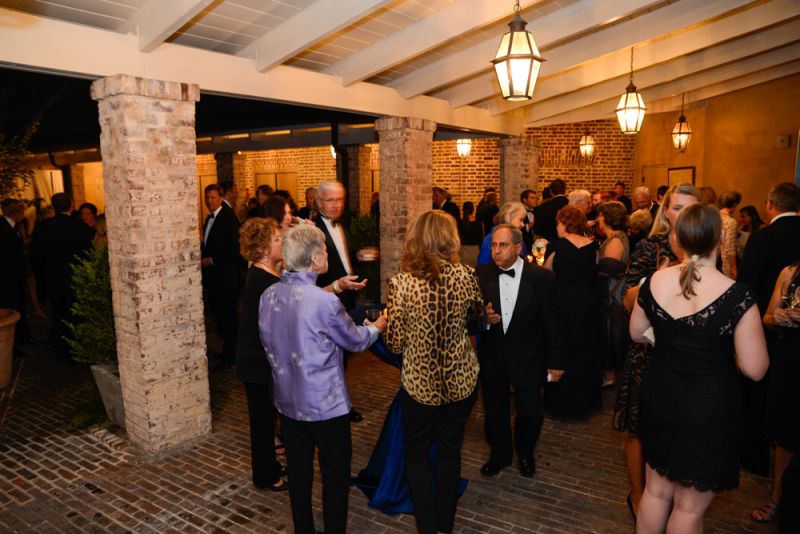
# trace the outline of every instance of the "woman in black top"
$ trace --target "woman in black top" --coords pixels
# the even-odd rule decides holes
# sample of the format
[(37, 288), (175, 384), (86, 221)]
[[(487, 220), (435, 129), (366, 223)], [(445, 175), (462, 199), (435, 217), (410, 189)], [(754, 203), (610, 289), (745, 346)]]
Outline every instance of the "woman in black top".
[(247, 273), (243, 295), (243, 307), (239, 323), (238, 341), (236, 353), (236, 376), (244, 382), (249, 414), (251, 446), (252, 480), (256, 487), (273, 491), (288, 491), (288, 485), (280, 476), (282, 467), (276, 458), (274, 445), (275, 425), (271, 370), (260, 339), (258, 323), (259, 301), (262, 294), (268, 287), (279, 281), (279, 272), (281, 260), (281, 237), (278, 225), (273, 219), (255, 217), (246, 221), (240, 229), (240, 250), (243, 257), (253, 263)]

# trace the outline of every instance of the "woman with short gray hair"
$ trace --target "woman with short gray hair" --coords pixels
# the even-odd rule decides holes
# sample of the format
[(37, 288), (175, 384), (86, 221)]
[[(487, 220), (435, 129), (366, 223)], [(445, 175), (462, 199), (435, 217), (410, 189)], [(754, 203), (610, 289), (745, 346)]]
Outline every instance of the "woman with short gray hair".
[[(503, 224), (509, 224), (521, 230), (523, 228), (526, 215), (526, 211), (525, 206), (520, 202), (512, 201), (504, 204), (499, 211), (494, 217), (493, 221), (494, 225)], [(492, 229), (488, 230), (481, 245), (477, 261), (478, 266), (493, 263), (490, 245)], [(520, 254), (523, 259), (529, 254), (527, 248), (524, 243)]]
[(259, 319), (260, 336), (273, 374), (275, 406), (280, 415), (283, 438), (287, 451), (287, 465), (292, 513), (295, 531), (299, 533), (315, 532), (311, 502), (314, 454), (317, 448), (323, 485), (323, 512), (325, 532), (343, 533), (346, 529), (352, 447), (349, 415), (351, 408), (344, 370), (343, 351), (361, 352), (371, 345), (385, 328), (385, 318), (380, 317), (373, 323), (365, 322), (365, 326), (356, 326), (337, 296), (315, 285), (318, 275), (327, 271), (328, 261), (323, 232), (314, 226), (302, 224), (291, 228), (282, 235), (282, 251), (286, 269), (282, 272), (280, 281), (267, 289), (261, 297)]

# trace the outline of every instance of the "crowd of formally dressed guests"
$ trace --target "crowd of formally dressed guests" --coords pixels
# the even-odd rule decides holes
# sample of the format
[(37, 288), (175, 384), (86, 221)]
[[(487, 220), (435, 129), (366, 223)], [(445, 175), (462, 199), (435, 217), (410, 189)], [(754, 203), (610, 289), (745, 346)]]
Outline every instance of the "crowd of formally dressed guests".
[[(536, 476), (534, 452), (544, 418), (582, 418), (600, 409), (602, 387), (617, 386), (612, 427), (626, 433), (625, 456), (631, 490), (627, 502), (639, 532), (701, 532), (704, 513), (716, 494), (738, 486), (740, 466), (766, 476), (770, 465), (770, 445), (774, 446), (771, 501), (750, 514), (756, 522), (782, 521), (782, 528), (797, 529), (800, 428), (797, 388), (800, 312), (800, 187), (788, 182), (772, 187), (766, 199), (766, 223), (752, 205), (737, 210), (741, 194), (682, 184), (650, 190), (639, 186), (627, 197), (622, 181), (611, 190), (568, 190), (565, 180), (555, 179), (539, 192), (524, 189), (517, 200), (500, 205), (498, 193), (488, 188), (478, 205), (466, 201), (460, 210), (444, 188), (433, 187), (431, 210), (412, 220), (404, 239), (400, 271), (389, 280), (386, 311), (367, 319), (355, 295), (369, 282), (355, 276), (356, 261), (367, 258), (350, 248), (344, 186), (334, 181), (305, 190), (305, 207), (299, 208), (288, 192), (260, 186), (242, 214), (233, 210), (237, 193), (234, 182), (208, 185), (203, 192), (208, 215), (202, 226), (201, 259), (205, 306), (222, 340), (222, 352), (209, 357), (212, 372), (233, 365), (245, 387), (250, 425), (253, 484), (268, 491), (289, 491), (295, 531), (315, 533), (311, 502), (315, 449), (322, 474), (325, 532), (346, 531), (351, 449), (350, 424), (363, 418), (350, 404), (345, 370), (348, 353), (361, 352), (379, 341), (387, 350), (402, 355), (401, 390), (404, 478), (420, 532), (451, 532), (460, 490), (460, 450), (466, 424), (480, 387), (485, 411), (485, 436), (490, 452), (480, 474), (493, 477), (517, 460), (521, 477)], [(26, 265), (20, 201), (3, 200), (2, 248), (14, 252), (15, 262), (4, 262), (7, 279), (21, 282), (3, 290), (0, 305), (24, 309), (26, 278), (40, 266), (53, 309), (54, 341), (69, 310), (68, 264), (94, 241), (104, 239), (103, 222), (94, 206), (85, 204), (73, 215), (68, 195), (53, 196), (54, 218), (38, 223), (29, 245), (31, 270)], [(379, 216), (379, 201), (374, 197), (371, 212)]]

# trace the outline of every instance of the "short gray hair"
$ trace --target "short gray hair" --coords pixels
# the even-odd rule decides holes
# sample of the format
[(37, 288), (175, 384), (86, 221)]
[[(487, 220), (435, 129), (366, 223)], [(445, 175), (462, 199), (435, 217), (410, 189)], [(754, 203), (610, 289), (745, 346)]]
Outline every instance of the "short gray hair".
[(591, 193), (587, 190), (581, 189), (577, 189), (569, 193), (568, 197), (568, 201), (569, 205), (574, 206), (581, 201), (586, 201), (591, 202)]
[(526, 211), (525, 207), (521, 202), (515, 201), (510, 201), (503, 205), (493, 219), (494, 225), (505, 223), (509, 223), (514, 214), (518, 212), (524, 214)]
[(282, 252), (286, 268), (293, 271), (306, 272), (311, 270), (312, 259), (313, 255), (323, 252), (325, 249), (325, 235), (320, 229), (313, 225), (309, 224), (299, 224), (288, 229), (282, 236)]
[(522, 242), (523, 238), (521, 230), (510, 224), (506, 223), (502, 223), (497, 225), (493, 227), (492, 232), (492, 238), (496, 232), (501, 229), (505, 229), (511, 232), (512, 241), (514, 244), (518, 244)]
[(321, 197), (324, 191), (330, 189), (335, 189), (345, 190), (344, 186), (341, 182), (335, 181), (323, 181), (318, 185), (317, 190), (317, 196)]

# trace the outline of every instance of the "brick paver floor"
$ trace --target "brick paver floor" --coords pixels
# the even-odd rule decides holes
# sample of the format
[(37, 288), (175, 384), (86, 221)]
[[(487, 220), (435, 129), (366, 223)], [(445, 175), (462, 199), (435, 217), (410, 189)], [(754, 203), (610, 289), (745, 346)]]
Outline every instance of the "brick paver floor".
[[(15, 532), (292, 532), (287, 494), (256, 490), (249, 481), (249, 443), (244, 392), (230, 370), (212, 376), (213, 434), (189, 447), (155, 459), (142, 457), (129, 445), (124, 435), (96, 429), (73, 431), (67, 420), (73, 406), (87, 395), (78, 385), (90, 377), (84, 366), (64, 367), (42, 352), (16, 362), (16, 383), (2, 393), (0, 408), (0, 531)], [(622, 451), (623, 436), (610, 429), (610, 412), (615, 391), (604, 390), (602, 411), (582, 421), (546, 421), (536, 453), (537, 473), (533, 480), (522, 478), (514, 467), (489, 480), (478, 473), (488, 454), (482, 435), (483, 409), (479, 401), (467, 426), (463, 454), (463, 476), (471, 482), (459, 503), (456, 533), (542, 532), (630, 532), (634, 529), (625, 502), (627, 487)], [(384, 414), (398, 387), (399, 372), (365, 353), (354, 357), (348, 370), (352, 399), (366, 419), (353, 427), (353, 472), (365, 465), (381, 427)], [(706, 520), (706, 532), (776, 532), (772, 525), (756, 525), (747, 518), (750, 509), (767, 501), (769, 482), (743, 473), (740, 489), (717, 498)], [(362, 493), (353, 487), (350, 494), (349, 531), (355, 533), (414, 532), (413, 516), (388, 516), (368, 507)], [(314, 503), (318, 528), (322, 528), (319, 483), (315, 484)]]

